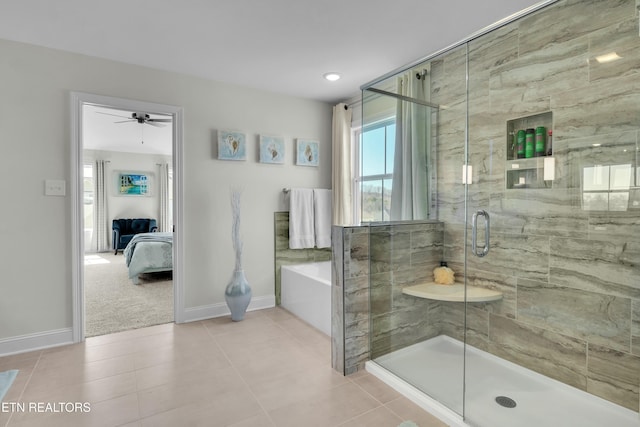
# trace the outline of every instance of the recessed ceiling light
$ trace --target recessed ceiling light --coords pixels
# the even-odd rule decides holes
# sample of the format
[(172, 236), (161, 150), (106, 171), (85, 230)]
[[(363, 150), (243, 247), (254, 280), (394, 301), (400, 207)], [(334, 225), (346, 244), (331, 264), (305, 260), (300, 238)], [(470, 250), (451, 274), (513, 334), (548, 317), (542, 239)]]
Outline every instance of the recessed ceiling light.
[(610, 53), (598, 56), (595, 59), (600, 63), (604, 63), (611, 62), (622, 58), (615, 52)]
[(334, 72), (328, 72), (330, 73), (325, 73), (323, 76), (326, 80), (331, 81), (336, 81), (340, 79), (341, 77), (342, 76), (338, 73)]

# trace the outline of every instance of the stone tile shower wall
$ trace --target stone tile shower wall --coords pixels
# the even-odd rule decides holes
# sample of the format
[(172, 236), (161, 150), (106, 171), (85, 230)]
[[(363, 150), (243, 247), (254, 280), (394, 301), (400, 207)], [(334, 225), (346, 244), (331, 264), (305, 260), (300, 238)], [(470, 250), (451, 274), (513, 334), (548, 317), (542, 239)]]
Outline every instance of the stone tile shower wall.
[(366, 361), (435, 336), (440, 335), (440, 304), (435, 302), (402, 294), (402, 287), (433, 280), (433, 268), (438, 267), (443, 255), (443, 224), (439, 222), (423, 222), (361, 227), (333, 227), (334, 252), (333, 257), (332, 330), (333, 368), (347, 375), (363, 368)]
[(275, 291), (276, 305), (280, 305), (281, 301), (281, 266), (286, 265), (314, 262), (327, 261), (331, 260), (331, 248), (295, 249), (289, 249), (289, 212), (274, 212), (275, 248)]
[(367, 227), (352, 227), (332, 226), (332, 233), (332, 368), (345, 375), (351, 374), (364, 367), (364, 363), (369, 359), (369, 291), (368, 287), (369, 271), (369, 243)]
[[(640, 134), (640, 41), (638, 24), (640, 3), (635, 0), (566, 0), (557, 3), (469, 43), (469, 157), (474, 169), (474, 183), (468, 187), (469, 219), (474, 209), (486, 209), (492, 216), (491, 251), (486, 258), (467, 257), (468, 284), (500, 289), (505, 296), (501, 302), (467, 305), (467, 343), (638, 412), (640, 405), (640, 193), (638, 187), (629, 190), (630, 202), (626, 211), (582, 210), (583, 168), (598, 165), (628, 164), (637, 169)], [(459, 175), (464, 156), (466, 101), (465, 73), (466, 45), (432, 61), (432, 102), (448, 106), (440, 112), (438, 132), (438, 197), (439, 219), (444, 222), (445, 258), (456, 271), (464, 271), (464, 191)], [(507, 120), (549, 111), (553, 114), (553, 147), (556, 166), (552, 189), (505, 189)], [(464, 333), (464, 306), (451, 303), (441, 303), (441, 332), (462, 340)], [(614, 51), (622, 58), (610, 63), (598, 63), (594, 57)]]
[(425, 340), (440, 334), (440, 303), (433, 301), (402, 294), (402, 287), (433, 281), (433, 269), (438, 266), (443, 257), (443, 223), (431, 223), (403, 224), (380, 226), (371, 226), (370, 231), (370, 259), (371, 321), (371, 357), (374, 358)]

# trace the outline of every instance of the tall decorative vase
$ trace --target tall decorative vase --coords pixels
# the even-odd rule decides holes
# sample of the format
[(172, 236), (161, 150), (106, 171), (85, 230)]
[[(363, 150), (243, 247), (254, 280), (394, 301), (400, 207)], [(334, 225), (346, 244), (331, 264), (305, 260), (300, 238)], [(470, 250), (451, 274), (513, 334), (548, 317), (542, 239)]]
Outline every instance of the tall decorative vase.
[(232, 190), (231, 195), (231, 201), (233, 218), (232, 227), (232, 238), (235, 255), (235, 268), (232, 278), (225, 289), (225, 299), (231, 313), (231, 317), (232, 321), (239, 321), (243, 320), (246, 310), (250, 302), (252, 295), (251, 289), (245, 277), (242, 265), (242, 250), (243, 246), (240, 237), (240, 192), (236, 190)]
[(231, 321), (243, 321), (244, 315), (252, 297), (252, 291), (244, 275), (244, 271), (240, 269), (234, 271), (232, 278), (225, 290), (225, 299), (231, 313)]

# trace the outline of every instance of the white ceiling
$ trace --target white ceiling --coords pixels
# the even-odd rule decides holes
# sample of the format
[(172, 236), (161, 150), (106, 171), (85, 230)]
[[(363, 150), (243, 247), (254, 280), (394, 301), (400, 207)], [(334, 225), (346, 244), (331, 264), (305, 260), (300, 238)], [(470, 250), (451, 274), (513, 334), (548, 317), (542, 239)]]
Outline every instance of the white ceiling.
[[(537, 3), (538, 0), (202, 0), (28, 0), (10, 1), (0, 1), (0, 38), (18, 41), (217, 80), (224, 82), (333, 103), (347, 99), (358, 93), (360, 86), (388, 72), (442, 49), (503, 18)], [(340, 72), (344, 78), (334, 83), (326, 82), (321, 76), (328, 71)]]
[[(21, 0), (17, 1), (0, 1), (0, 38), (17, 41), (211, 79), (223, 82), (332, 103), (348, 99), (358, 94), (360, 86), (380, 76), (447, 47), (500, 20), (539, 2), (538, 0), (184, 0)], [(171, 126), (159, 128), (134, 122), (113, 124), (118, 118), (95, 112), (107, 111), (129, 117), (132, 112), (86, 107), (84, 127), (84, 146), (91, 149), (162, 154), (171, 154)], [(342, 73), (342, 79), (332, 83), (323, 79), (322, 74), (331, 71)]]
[[(83, 148), (87, 149), (133, 153), (172, 155), (172, 123), (162, 123), (158, 127), (148, 124), (141, 124), (134, 120), (128, 120), (133, 111), (125, 111), (90, 105), (84, 105), (83, 110)], [(161, 119), (172, 118), (170, 116), (146, 113), (153, 119)]]

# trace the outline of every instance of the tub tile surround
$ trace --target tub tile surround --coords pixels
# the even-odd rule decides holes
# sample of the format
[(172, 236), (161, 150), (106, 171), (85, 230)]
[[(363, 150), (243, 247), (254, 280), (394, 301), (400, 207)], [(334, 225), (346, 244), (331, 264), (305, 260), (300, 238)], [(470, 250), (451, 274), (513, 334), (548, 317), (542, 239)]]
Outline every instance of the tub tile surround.
[(274, 219), (275, 247), (275, 289), (276, 305), (280, 305), (281, 301), (281, 266), (286, 265), (325, 261), (331, 260), (331, 248), (295, 249), (289, 249), (289, 212), (274, 212)]
[[(635, 152), (640, 148), (640, 52), (639, 28), (640, 0), (562, 0), (469, 43), (469, 102), (466, 106), (465, 68), (466, 46), (462, 46), (431, 60), (431, 101), (448, 107), (437, 112), (437, 192), (439, 230), (421, 229), (422, 224), (369, 227), (337, 228), (335, 236), (342, 238), (339, 267), (344, 269), (344, 281), (333, 288), (344, 286), (344, 292), (335, 292), (349, 321), (339, 326), (353, 339), (348, 344), (336, 342), (338, 353), (354, 352), (343, 371), (349, 373), (362, 368), (365, 354), (372, 357), (441, 333), (462, 340), (465, 336), (471, 345), (632, 410), (640, 410), (640, 208), (630, 204), (627, 211), (597, 211), (583, 209), (584, 167), (623, 164), (638, 166)], [(506, 156), (505, 121), (549, 111), (553, 112), (553, 151), (556, 177), (549, 189), (505, 189)], [(504, 294), (501, 301), (466, 305), (466, 329), (464, 304), (421, 300), (401, 294), (401, 287), (419, 281), (442, 259), (446, 260), (458, 278), (476, 286), (498, 289)], [(492, 217), (491, 253), (484, 258), (464, 257), (471, 238), (464, 219), (478, 209), (487, 209)], [(468, 187), (468, 215), (465, 211), (465, 189), (460, 183), (460, 167), (465, 161), (464, 139), (467, 108), (469, 112), (469, 162), (474, 168), (473, 184)], [(366, 277), (370, 283), (371, 313), (363, 312), (365, 295), (349, 288), (362, 289), (362, 281), (348, 282), (346, 277)], [(609, 63), (598, 63), (596, 56), (615, 51), (623, 58)], [(640, 190), (630, 189), (630, 200), (640, 200)], [(370, 315), (371, 337), (366, 326)]]

